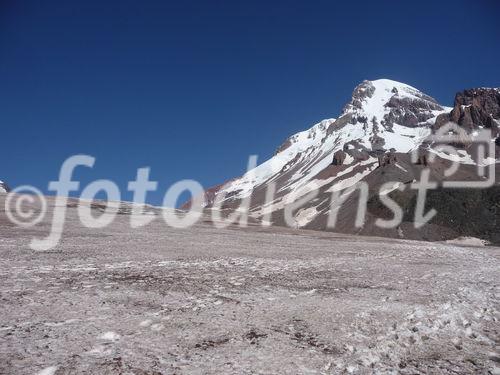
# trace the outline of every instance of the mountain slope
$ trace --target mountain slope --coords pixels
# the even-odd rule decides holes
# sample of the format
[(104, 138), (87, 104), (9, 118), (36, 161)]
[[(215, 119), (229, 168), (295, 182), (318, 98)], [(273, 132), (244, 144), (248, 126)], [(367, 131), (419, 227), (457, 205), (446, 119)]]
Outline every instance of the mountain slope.
[[(249, 200), (250, 214), (253, 218), (277, 225), (285, 225), (285, 207), (300, 199), (304, 200), (302, 206), (294, 210), (293, 226), (302, 228), (425, 239), (452, 238), (457, 232), (451, 228), (443, 228), (442, 222), (446, 222), (447, 218), (439, 218), (439, 224), (431, 223), (420, 231), (413, 228), (410, 211), (415, 205), (416, 193), (407, 187), (411, 182), (418, 180), (430, 154), (436, 158), (429, 166), (432, 180), (441, 183), (444, 179), (477, 180), (477, 159), (475, 146), (470, 142), (461, 146), (458, 155), (451, 155), (433, 148), (428, 136), (450, 120), (458, 123), (467, 133), (464, 137), (470, 140), (477, 135), (477, 130), (490, 127), (494, 137), (498, 137), (498, 126), (500, 115), (499, 89), (477, 89), (458, 94), (453, 108), (442, 106), (431, 97), (409, 85), (385, 79), (372, 81), (365, 81), (356, 87), (351, 98), (338, 118), (326, 119), (307, 130), (291, 136), (280, 146), (273, 157), (240, 177), (208, 190), (205, 199), (205, 206), (220, 209), (227, 215)], [(353, 186), (360, 181), (366, 181), (370, 187), (368, 211), (365, 222), (360, 229), (354, 226), (357, 209), (358, 193), (352, 194), (339, 210), (336, 228), (328, 228), (327, 222), (333, 206), (332, 194)], [(400, 204), (405, 211), (405, 222), (396, 228), (383, 230), (374, 226), (375, 218), (389, 215), (378, 200), (380, 186), (389, 181), (394, 183), (393, 187), (385, 190), (384, 195), (399, 196)], [(451, 177), (445, 177), (443, 171), (450, 166), (453, 160), (459, 161), (460, 169)], [(422, 156), (417, 163), (413, 161), (410, 154), (413, 150)], [(276, 187), (272, 201), (266, 200), (266, 192)], [(495, 204), (496, 193), (493, 191), (491, 204)], [(403, 193), (396, 189), (400, 186), (405, 187)], [(493, 232), (497, 227), (494, 215)]]
[[(264, 184), (273, 181), (278, 182), (282, 191), (292, 191), (303, 186), (331, 164), (333, 152), (345, 150), (347, 154), (346, 164), (362, 159), (367, 161), (365, 170), (375, 162), (374, 156), (378, 153), (392, 149), (398, 152), (407, 152), (418, 146), (430, 133), (430, 127), (437, 116), (450, 110), (441, 106), (433, 99), (410, 86), (388, 80), (364, 81), (355, 89), (352, 99), (345, 107), (339, 119), (326, 119), (306, 131), (298, 133), (287, 139), (283, 145), (279, 147), (276, 155), (240, 178), (235, 180), (219, 191), (229, 195), (233, 198), (243, 198)], [(370, 155), (370, 151), (376, 152)]]

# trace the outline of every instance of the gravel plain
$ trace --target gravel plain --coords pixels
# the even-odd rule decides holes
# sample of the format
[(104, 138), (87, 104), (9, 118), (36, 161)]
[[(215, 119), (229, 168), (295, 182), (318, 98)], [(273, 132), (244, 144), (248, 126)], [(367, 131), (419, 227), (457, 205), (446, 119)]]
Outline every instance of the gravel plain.
[(76, 208), (69, 208), (62, 244), (50, 252), (33, 252), (28, 245), (31, 238), (46, 236), (50, 226), (50, 217), (33, 228), (23, 229), (9, 223), (4, 212), (0, 212), (0, 374), (32, 374), (51, 375), (74, 374), (400, 374), (500, 374), (500, 248), (397, 240), (278, 228), (257, 227), (216, 229), (207, 220), (187, 229), (171, 229), (158, 217), (144, 228), (130, 229), (130, 215), (118, 215), (114, 223), (105, 229), (85, 229), (79, 222)]

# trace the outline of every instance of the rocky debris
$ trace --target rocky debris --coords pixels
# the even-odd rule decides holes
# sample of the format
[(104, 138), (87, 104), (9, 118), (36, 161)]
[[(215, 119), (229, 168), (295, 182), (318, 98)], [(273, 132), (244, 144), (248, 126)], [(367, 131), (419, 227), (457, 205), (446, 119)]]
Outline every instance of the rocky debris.
[(315, 349), (325, 354), (339, 354), (342, 352), (331, 344), (323, 342), (318, 338), (316, 334), (311, 333), (307, 325), (303, 320), (299, 319), (294, 319), (292, 323), (290, 324), (291, 332), (285, 332), (290, 335), (290, 339), (298, 343), (301, 347), (306, 348), (310, 347)]
[(205, 340), (200, 343), (196, 343), (195, 348), (198, 349), (207, 350), (207, 349), (222, 345), (228, 342), (230, 338), (223, 337), (222, 338), (218, 338), (211, 340)]
[(340, 150), (339, 150), (335, 152), (333, 158), (332, 165), (343, 165), (344, 162), (346, 157), (346, 153), (344, 151)]
[(244, 338), (250, 342), (250, 344), (254, 345), (259, 343), (260, 339), (263, 339), (267, 337), (268, 336), (266, 333), (262, 333), (253, 329), (243, 335)]
[[(500, 248), (375, 238), (296, 230), (276, 227), (216, 229), (206, 222), (182, 229), (159, 225), (147, 225), (130, 231), (129, 217), (119, 215), (113, 224), (98, 230), (85, 227), (79, 223), (77, 209), (68, 209), (60, 252), (35, 254), (26, 247), (35, 232), (15, 227), (3, 228), (0, 261), (2, 293), (0, 333), (0, 374), (38, 374), (49, 369), (56, 375), (111, 374), (159, 375), (164, 374), (291, 374), (301, 373), (332, 374), (494, 374), (499, 365), (500, 349), (498, 345), (500, 298), (498, 279)], [(36, 228), (36, 235), (50, 227), (53, 215), (51, 210)], [(50, 211), (54, 206), (54, 198), (48, 197)], [(6, 197), (0, 197), (1, 208)]]

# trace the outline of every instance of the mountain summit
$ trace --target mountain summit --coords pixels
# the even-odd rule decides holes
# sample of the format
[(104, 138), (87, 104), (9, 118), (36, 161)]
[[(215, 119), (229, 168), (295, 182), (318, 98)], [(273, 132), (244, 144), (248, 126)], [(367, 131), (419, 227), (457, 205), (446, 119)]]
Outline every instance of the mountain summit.
[(438, 115), (448, 112), (452, 109), (442, 107), (432, 98), (412, 87), (395, 81), (383, 79), (374, 81), (365, 81), (356, 87), (351, 98), (338, 119), (325, 119), (308, 130), (292, 135), (279, 147), (276, 155), (232, 183), (223, 190), (230, 195), (242, 198), (267, 181), (281, 180), (284, 185), (283, 190), (292, 190), (304, 185), (331, 164), (333, 155), (336, 151), (345, 150), (347, 161), (363, 160), (366, 168), (370, 168), (370, 164), (375, 163), (374, 157), (378, 153), (391, 150), (406, 153), (417, 147), (430, 134), (432, 125)]

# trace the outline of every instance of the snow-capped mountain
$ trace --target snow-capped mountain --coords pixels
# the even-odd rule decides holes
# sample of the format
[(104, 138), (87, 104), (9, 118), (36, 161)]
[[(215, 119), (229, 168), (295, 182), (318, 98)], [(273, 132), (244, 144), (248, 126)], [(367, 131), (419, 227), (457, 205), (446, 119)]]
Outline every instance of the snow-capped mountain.
[[(433, 179), (442, 182), (444, 166), (452, 160), (457, 160), (464, 165), (464, 170), (456, 178), (475, 175), (475, 157), (470, 149), (465, 148), (457, 155), (448, 155), (428, 147), (428, 138), (435, 129), (451, 120), (461, 125), (468, 123), (467, 131), (473, 136), (473, 130), (486, 126), (498, 133), (500, 114), (500, 92), (496, 89), (475, 89), (457, 95), (454, 107), (441, 106), (436, 100), (413, 87), (396, 81), (381, 79), (373, 81), (364, 81), (355, 88), (351, 99), (346, 105), (338, 118), (325, 119), (309, 129), (291, 136), (278, 148), (274, 156), (242, 176), (220, 186), (209, 189), (205, 197), (205, 207), (215, 206), (225, 212), (230, 212), (238, 207), (245, 198), (249, 198), (251, 216), (258, 220), (265, 220), (277, 225), (283, 225), (284, 207), (314, 190), (318, 191), (317, 195), (295, 212), (296, 227), (315, 229), (326, 229), (326, 219), (331, 208), (331, 192), (343, 190), (362, 180), (368, 182), (372, 191), (370, 197), (375, 199), (375, 189), (388, 181), (395, 181), (394, 191), (399, 184), (407, 184), (417, 179), (423, 164), (427, 164), (425, 154), (418, 163), (412, 162), (409, 152), (425, 148), (425, 153), (434, 153), (437, 157), (431, 166)], [(355, 232), (414, 238), (419, 238), (423, 236), (404, 226), (391, 231), (380, 231), (372, 226), (370, 209), (365, 225)], [(339, 215), (339, 224), (334, 230), (353, 232), (354, 199), (351, 206), (347, 203)], [(276, 185), (276, 193), (271, 203), (264, 198), (271, 185)], [(407, 205), (413, 205), (414, 194), (407, 191), (405, 199)]]
[(345, 150), (347, 154), (347, 164), (359, 158), (371, 161), (365, 164), (367, 169), (377, 160), (368, 151), (379, 152), (393, 149), (397, 152), (408, 152), (417, 147), (430, 134), (432, 125), (438, 115), (449, 112), (451, 108), (442, 107), (435, 100), (412, 87), (398, 82), (383, 79), (375, 81), (366, 81), (355, 88), (351, 101), (346, 105), (339, 119), (326, 119), (307, 130), (296, 134), (287, 139), (284, 144), (279, 147), (276, 155), (232, 183), (221, 191), (242, 198), (264, 183), (276, 180), (279, 177), (286, 175), (286, 184), (281, 188), (291, 190), (303, 186), (332, 163), (333, 154), (339, 150)]
[(9, 188), (7, 184), (0, 180), (0, 194), (4, 194), (8, 192), (9, 192), (10, 189)]

